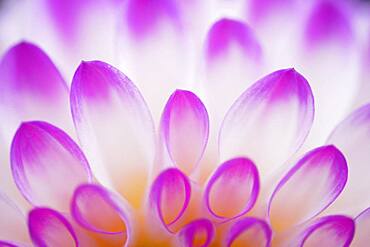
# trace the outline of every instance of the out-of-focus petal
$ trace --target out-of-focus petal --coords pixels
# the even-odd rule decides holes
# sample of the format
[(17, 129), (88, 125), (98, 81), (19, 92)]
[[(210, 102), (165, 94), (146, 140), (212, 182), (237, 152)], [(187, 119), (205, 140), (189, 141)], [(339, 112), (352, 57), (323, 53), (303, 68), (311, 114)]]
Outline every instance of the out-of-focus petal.
[(370, 185), (367, 175), (370, 171), (370, 104), (367, 104), (352, 113), (337, 126), (331, 134), (326, 143), (335, 145), (345, 154), (348, 164), (348, 182), (343, 192), (329, 209), (332, 212), (343, 212), (348, 214), (355, 215), (365, 208), (370, 204), (370, 199), (369, 195)]
[(28, 219), (29, 232), (33, 242), (36, 246), (45, 247), (50, 246), (57, 247), (74, 246), (78, 246), (78, 241), (75, 233), (71, 225), (63, 215), (54, 210), (47, 208), (36, 208), (29, 212)]
[(205, 203), (208, 210), (211, 214), (217, 218), (222, 219), (235, 218), (241, 216), (249, 211), (253, 207), (255, 202), (256, 202), (259, 191), (259, 181), (258, 172), (253, 162), (245, 158), (236, 158), (224, 162), (215, 172), (211, 177), (208, 182), (205, 189), (204, 196)]
[(19, 189), (23, 195), (32, 205), (41, 206), (51, 206), (67, 212), (69, 208), (69, 200), (72, 195), (75, 188), (81, 183), (87, 182), (91, 181), (92, 177), (88, 162), (76, 143), (63, 131), (45, 122), (36, 121), (22, 123), (15, 135), (11, 148), (11, 166), (14, 179)]
[(29, 242), (27, 231), (26, 218), (17, 206), (6, 196), (1, 193), (0, 194), (0, 239), (5, 240), (24, 242)]
[(362, 247), (368, 245), (370, 240), (370, 208), (368, 208), (365, 210), (356, 217), (355, 220), (356, 227), (355, 234), (353, 241), (350, 246), (357, 247)]
[(307, 21), (305, 28), (305, 39), (306, 45), (310, 47), (320, 45), (324, 42), (328, 42), (333, 41), (337, 43), (341, 43), (343, 45), (347, 45), (352, 40), (353, 36), (353, 32), (351, 24), (350, 19), (337, 1), (324, 0), (322, 1), (317, 1), (317, 4), (313, 8)]
[(260, 219), (255, 218), (251, 218), (247, 217), (236, 222), (231, 226), (230, 230), (227, 235), (225, 242), (226, 246), (231, 246), (235, 247), (249, 245), (247, 246), (266, 247), (270, 246), (272, 235), (272, 231), (269, 226), (266, 222)]
[(336, 247), (340, 246), (345, 247), (349, 246), (353, 238), (355, 231), (355, 225), (354, 221), (350, 218), (345, 216), (336, 215), (334, 216), (330, 216), (324, 217), (314, 221), (312, 224), (310, 224), (302, 234), (298, 242), (298, 246), (313, 247), (319, 246)]
[(83, 149), (91, 163), (93, 170), (103, 184), (107, 185), (110, 178), (114, 187), (128, 199), (130, 203), (136, 207), (140, 206), (147, 183), (149, 171), (153, 161), (154, 151), (154, 128), (151, 116), (143, 99), (138, 90), (130, 80), (122, 73), (108, 64), (98, 61), (83, 62), (76, 71), (71, 88), (71, 101), (72, 113), (79, 138)]
[(162, 116), (161, 123), (161, 133), (170, 156), (175, 165), (181, 169), (185, 174), (190, 175), (197, 165), (200, 159), (201, 159), (207, 143), (209, 131), (209, 125), (208, 114), (205, 107), (199, 98), (193, 92), (182, 90), (176, 90), (171, 96), (167, 103)]
[(191, 191), (191, 186), (189, 181), (187, 177), (179, 170), (175, 168), (169, 168), (161, 173), (154, 181), (151, 187), (149, 198), (149, 205), (154, 211), (154, 213), (159, 219), (165, 228), (170, 231), (170, 226), (179, 220), (183, 215), (188, 206), (190, 201)]
[(26, 120), (42, 119), (70, 131), (72, 126), (72, 122), (70, 117), (68, 95), (68, 89), (66, 84), (58, 70), (48, 56), (38, 47), (30, 43), (25, 42), (21, 42), (9, 49), (0, 62), (0, 107), (1, 115), (8, 117), (7, 121), (1, 123), (2, 128), (9, 133), (3, 133), (9, 135), (9, 139), (20, 122)]
[(205, 73), (205, 82), (201, 85), (206, 96), (207, 103), (212, 111), (212, 116), (215, 123), (215, 127), (218, 128), (223, 116), (237, 97), (250, 85), (260, 76), (262, 57), (262, 49), (252, 29), (245, 23), (235, 19), (223, 18), (214, 23), (208, 32), (205, 44), (205, 59), (206, 61), (204, 75)]
[(196, 246), (205, 247), (209, 246), (212, 241), (214, 237), (215, 231), (212, 222), (206, 219), (199, 219), (191, 222), (182, 228), (180, 232), (178, 234), (178, 239), (180, 246), (187, 247), (194, 247)]
[(293, 69), (286, 69), (274, 72), (261, 79), (244, 92), (233, 105), (226, 115), (221, 128), (219, 138), (219, 146), (222, 160), (237, 156), (245, 156), (251, 158), (257, 166), (262, 178), (275, 171), (275, 169), (281, 165), (300, 147), (309, 131), (313, 120), (314, 113), (313, 98), (309, 84), (303, 77)]
[(276, 232), (281, 232), (293, 226), (306, 221), (318, 214), (332, 203), (336, 199), (343, 189), (347, 180), (347, 164), (343, 155), (338, 149), (333, 146), (324, 146), (313, 150), (305, 155), (280, 181), (274, 191), (270, 199), (269, 206), (269, 216), (272, 227)]
[(127, 207), (124, 203), (118, 196), (98, 185), (90, 184), (83, 184), (76, 189), (71, 204), (71, 211), (74, 218), (80, 225), (89, 230), (98, 233), (116, 235), (120, 235), (120, 246), (127, 246), (130, 239), (130, 228)]

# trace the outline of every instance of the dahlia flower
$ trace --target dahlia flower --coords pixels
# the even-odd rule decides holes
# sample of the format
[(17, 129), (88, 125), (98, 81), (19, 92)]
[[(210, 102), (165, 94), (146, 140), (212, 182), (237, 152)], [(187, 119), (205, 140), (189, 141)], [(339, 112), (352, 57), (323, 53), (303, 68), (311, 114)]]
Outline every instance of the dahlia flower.
[(38, 246), (42, 247), (97, 246), (323, 246), (368, 246), (370, 239), (370, 73), (370, 10), (368, 4), (352, 1), (316, 0), (309, 1), (235, 0), (182, 1), (178, 0), (40, 0), (28, 1), (3, 1), (0, 13), (0, 49), (3, 53), (0, 63), (0, 246)]

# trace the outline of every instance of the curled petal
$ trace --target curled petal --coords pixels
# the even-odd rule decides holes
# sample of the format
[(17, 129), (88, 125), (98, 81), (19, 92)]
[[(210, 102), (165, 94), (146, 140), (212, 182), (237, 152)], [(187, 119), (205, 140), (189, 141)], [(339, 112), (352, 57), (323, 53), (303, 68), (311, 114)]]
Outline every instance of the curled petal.
[(17, 206), (7, 197), (1, 193), (0, 194), (0, 239), (7, 240), (15, 240), (25, 242), (28, 240), (27, 233), (26, 218)]
[(149, 168), (153, 161), (154, 151), (154, 130), (152, 118), (143, 99), (138, 90), (128, 78), (118, 70), (103, 62), (94, 61), (81, 63), (74, 76), (71, 91), (71, 103), (72, 113), (78, 135), (81, 141), (83, 149), (91, 162), (92, 167), (102, 183), (109, 185), (108, 181), (112, 181), (115, 188), (121, 193), (136, 207), (140, 206), (145, 191)]
[[(23, 122), (17, 131), (12, 143), (11, 150), (11, 166), (14, 179), (16, 184), (25, 198), (33, 205), (42, 206), (51, 206), (66, 211), (69, 209), (69, 200), (72, 195), (74, 190), (80, 183), (89, 182), (92, 176), (87, 160), (75, 142), (63, 131), (46, 122), (34, 121), (34, 122)], [(68, 183), (64, 180), (68, 177)]]
[(326, 0), (324, 1), (318, 1), (316, 5), (313, 9), (307, 21), (305, 29), (305, 40), (307, 45), (311, 47), (317, 45), (326, 41), (334, 41), (343, 43), (345, 46), (352, 39), (353, 33), (351, 19), (344, 10), (343, 6), (339, 2), (335, 1)]
[(314, 109), (312, 92), (308, 83), (303, 77), (293, 69), (287, 69), (274, 72), (259, 80), (242, 94), (233, 105), (226, 115), (221, 128), (219, 136), (219, 148), (222, 159), (238, 156), (245, 156), (251, 158), (257, 166), (262, 177), (272, 172), (277, 167), (286, 161), (297, 149), (303, 142), (311, 127), (313, 119)]
[(226, 246), (243, 246), (247, 243), (252, 246), (257, 246), (266, 247), (270, 246), (272, 235), (272, 231), (269, 226), (265, 221), (255, 218), (245, 218), (240, 220), (233, 224), (230, 230), (227, 234), (226, 242)]
[(355, 230), (355, 224), (353, 220), (349, 217), (343, 216), (337, 215), (339, 216), (329, 216), (321, 218), (315, 221), (303, 232), (301, 242), (300, 240), (299, 246), (301, 247), (305, 246), (310, 247), (321, 246), (336, 247), (340, 246), (347, 247), (349, 246), (353, 238)]
[(238, 45), (242, 50), (250, 59), (255, 60), (261, 60), (262, 51), (260, 46), (255, 36), (250, 28), (244, 23), (240, 21), (226, 18), (223, 18), (215, 23), (211, 28), (207, 36), (206, 49), (207, 58), (211, 61), (215, 59), (224, 57), (222, 55), (232, 49), (234, 45)]
[[(124, 237), (123, 242), (127, 243), (129, 236), (129, 227), (127, 211), (126, 207), (118, 197), (101, 186), (92, 184), (83, 184), (77, 188), (73, 196), (71, 207), (71, 211), (74, 218), (80, 225), (91, 231), (106, 234), (122, 234)], [(126, 244), (121, 245), (126, 246)]]
[[(225, 162), (217, 169), (208, 182), (206, 187), (204, 197), (207, 208), (212, 215), (220, 219), (235, 218), (240, 216), (248, 212), (253, 207), (255, 202), (256, 202), (259, 191), (259, 181), (258, 172), (253, 162), (245, 158), (236, 158)], [(234, 205), (231, 208), (230, 205)]]
[(370, 104), (368, 104), (355, 111), (338, 125), (331, 134), (327, 141), (328, 144), (333, 144), (341, 149), (346, 157), (349, 171), (347, 184), (342, 193), (330, 208), (334, 211), (340, 211), (349, 214), (356, 214), (362, 210), (370, 204), (370, 199), (369, 195), (370, 185), (367, 176), (370, 172)]
[(36, 208), (29, 212), (28, 223), (30, 235), (33, 241), (36, 246), (44, 247), (49, 246), (57, 247), (72, 246), (78, 246), (78, 241), (75, 233), (71, 225), (66, 218), (56, 211), (46, 208)]
[(214, 237), (215, 231), (212, 222), (206, 219), (199, 219), (191, 222), (182, 228), (180, 232), (178, 234), (179, 241), (181, 245), (181, 246), (188, 247), (193, 247), (197, 246), (201, 247), (205, 247), (209, 246), (212, 241)]
[(360, 247), (368, 245), (370, 240), (370, 208), (368, 208), (362, 212), (355, 218), (355, 222), (356, 226), (355, 234), (352, 244), (351, 242), (351, 246), (358, 247)]
[(208, 115), (205, 107), (198, 97), (193, 92), (182, 90), (176, 90), (171, 96), (167, 103), (162, 116), (161, 123), (161, 130), (164, 140), (166, 146), (170, 156), (175, 164), (177, 166), (185, 173), (189, 175), (194, 169), (202, 157), (207, 143), (209, 131), (209, 124)]
[(313, 150), (305, 155), (280, 181), (274, 191), (270, 199), (269, 206), (269, 213), (271, 225), (275, 231), (282, 231), (292, 226), (310, 219), (318, 214), (332, 203), (336, 199), (343, 189), (346, 183), (348, 174), (346, 161), (342, 153), (335, 146), (324, 146)]
[(154, 209), (155, 213), (163, 224), (165, 228), (169, 230), (169, 226), (173, 224), (181, 218), (188, 206), (190, 201), (191, 191), (191, 186), (189, 181), (187, 177), (179, 169), (171, 168), (164, 171), (156, 178), (151, 187), (150, 198), (149, 198), (151, 207)]

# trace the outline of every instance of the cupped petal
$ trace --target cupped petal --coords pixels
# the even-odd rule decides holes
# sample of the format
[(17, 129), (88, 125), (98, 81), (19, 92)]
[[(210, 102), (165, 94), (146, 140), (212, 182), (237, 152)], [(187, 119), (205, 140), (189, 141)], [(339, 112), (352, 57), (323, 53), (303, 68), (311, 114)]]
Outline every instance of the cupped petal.
[[(23, 122), (18, 129), (12, 143), (11, 150), (11, 167), (14, 179), (16, 184), (23, 195), (32, 205), (39, 206), (50, 206), (65, 211), (69, 211), (69, 200), (72, 195), (75, 188), (81, 183), (90, 182), (92, 177), (88, 162), (76, 143), (64, 132), (56, 127), (48, 123), (39, 121)], [(67, 177), (69, 182), (64, 181)]]
[(354, 238), (352, 244), (351, 242), (351, 246), (356, 247), (360, 247), (368, 245), (370, 240), (370, 208), (367, 208), (367, 209), (360, 213), (355, 219), (356, 228)]
[(206, 147), (209, 133), (209, 122), (207, 110), (199, 98), (192, 92), (184, 90), (176, 90), (171, 96), (168, 101), (163, 112), (161, 122), (161, 133), (170, 156), (175, 165), (181, 169), (185, 174), (190, 175), (196, 167), (202, 156)]
[(354, 235), (355, 229), (355, 223), (351, 218), (344, 216), (338, 215), (333, 216), (327, 216), (316, 220), (306, 228), (302, 235), (298, 246), (303, 247), (303, 246), (308, 247), (325, 246), (332, 247), (336, 247), (340, 246), (344, 247), (348, 247), (352, 241)]
[(55, 247), (74, 246), (78, 246), (78, 240), (72, 226), (64, 216), (58, 212), (54, 210), (47, 208), (36, 208), (29, 212), (28, 219), (29, 232), (32, 240), (36, 246), (44, 247), (51, 246)]
[(189, 247), (206, 247), (210, 245), (214, 237), (215, 231), (212, 222), (206, 219), (198, 219), (191, 222), (182, 228), (178, 234), (178, 239), (180, 246)]
[[(257, 169), (253, 162), (246, 158), (235, 158), (225, 162), (216, 170), (207, 183), (204, 194), (204, 199), (207, 210), (215, 217), (219, 219), (226, 219), (235, 218), (243, 215), (249, 211), (254, 205), (257, 199), (259, 191), (259, 177)], [(230, 205), (234, 205), (231, 208)]]
[(329, 209), (332, 212), (343, 212), (348, 214), (355, 215), (370, 204), (370, 199), (369, 195), (370, 185), (367, 176), (370, 172), (370, 104), (368, 104), (356, 110), (340, 123), (333, 131), (328, 138), (327, 143), (336, 145), (345, 154), (348, 164), (348, 169), (349, 171), (347, 184), (343, 192)]
[(129, 220), (129, 211), (123, 200), (116, 195), (101, 186), (93, 184), (83, 184), (78, 187), (75, 192), (71, 204), (71, 211), (74, 218), (81, 226), (96, 233), (120, 235), (120, 246), (127, 246), (130, 240), (130, 231), (131, 232)]
[(287, 69), (274, 72), (259, 80), (242, 94), (233, 105), (226, 115), (221, 128), (219, 136), (219, 147), (222, 160), (232, 157), (239, 156), (245, 156), (251, 158), (257, 166), (262, 178), (271, 173), (278, 167), (284, 163), (297, 149), (303, 142), (311, 127), (314, 114), (313, 96), (309, 85), (305, 78), (293, 69)]
[[(3, 57), (0, 63), (0, 107), (1, 115), (9, 117), (7, 121), (1, 123), (2, 128), (10, 128), (10, 137), (21, 121), (37, 119), (42, 119), (50, 122), (60, 127), (71, 130), (72, 124), (69, 111), (68, 94), (68, 89), (66, 84), (59, 71), (47, 55), (40, 48), (33, 44), (26, 42), (21, 42), (9, 49)], [(3, 125), (8, 123), (8, 127)]]
[(324, 146), (313, 150), (308, 153), (302, 158), (298, 162), (280, 181), (274, 191), (270, 199), (268, 207), (268, 211), (272, 227), (276, 232), (281, 232), (293, 226), (306, 221), (318, 214), (332, 203), (336, 199), (343, 189), (346, 183), (348, 173), (346, 160), (341, 152), (335, 146)]
[(234, 246), (232, 247), (243, 246), (267, 247), (270, 246), (272, 235), (272, 231), (269, 225), (264, 221), (260, 219), (255, 218), (247, 217), (236, 222), (232, 225), (228, 233), (227, 233), (225, 242), (226, 246)]
[(155, 215), (160, 221), (167, 230), (171, 231), (170, 226), (179, 220), (183, 215), (188, 206), (190, 201), (191, 191), (191, 187), (188, 177), (179, 170), (175, 168), (169, 168), (158, 175), (151, 187), (149, 198), (149, 205), (154, 212)]
[(110, 186), (108, 180), (112, 181), (114, 187), (127, 198), (130, 203), (137, 207), (141, 205), (148, 178), (148, 174), (153, 161), (154, 151), (154, 128), (152, 118), (140, 93), (131, 81), (122, 73), (108, 64), (98, 61), (82, 62), (77, 70), (73, 79), (71, 91), (71, 105), (73, 118), (82, 147), (91, 163), (93, 169), (100, 180), (105, 185)]
[(28, 236), (27, 231), (26, 218), (21, 211), (15, 204), (15, 203), (6, 196), (0, 192), (0, 239), (5, 240), (17, 241), (22, 242), (28, 242)]

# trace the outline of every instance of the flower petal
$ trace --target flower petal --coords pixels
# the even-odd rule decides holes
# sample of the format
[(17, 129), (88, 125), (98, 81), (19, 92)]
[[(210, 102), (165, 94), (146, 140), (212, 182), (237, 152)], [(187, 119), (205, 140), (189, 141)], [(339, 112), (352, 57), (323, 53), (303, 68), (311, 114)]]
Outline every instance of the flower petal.
[(179, 244), (182, 246), (187, 247), (193, 247), (197, 246), (201, 247), (205, 247), (209, 246), (212, 241), (214, 237), (215, 231), (212, 222), (206, 219), (199, 219), (191, 222), (182, 228), (178, 235)]
[[(219, 167), (211, 177), (208, 182), (205, 189), (204, 196), (205, 203), (208, 210), (213, 216), (220, 219), (235, 218), (241, 216), (249, 211), (253, 207), (255, 202), (256, 202), (259, 191), (259, 181), (258, 172), (253, 162), (245, 158), (237, 158), (226, 161)], [(233, 208), (229, 206), (233, 204)]]
[(17, 206), (6, 196), (0, 193), (0, 219), (1, 217), (0, 224), (0, 239), (4, 240), (8, 240), (24, 242), (28, 242), (28, 238), (26, 222), (26, 218)]
[(271, 224), (274, 230), (280, 232), (285, 230), (292, 226), (306, 221), (318, 214), (332, 203), (336, 199), (343, 189), (346, 183), (347, 177), (347, 164), (343, 155), (338, 149), (333, 146), (324, 146), (313, 150), (308, 153), (302, 158), (298, 162), (280, 181), (274, 191), (270, 199), (268, 209)]
[(272, 231), (269, 226), (265, 221), (255, 218), (245, 218), (236, 222), (231, 226), (230, 230), (227, 234), (226, 242), (226, 246), (245, 246), (246, 243), (251, 246), (258, 246), (265, 247), (270, 246), (272, 235)]
[(350, 218), (345, 216), (328, 216), (319, 219), (309, 226), (302, 235), (302, 239), (298, 246), (313, 247), (319, 246), (336, 247), (341, 246), (345, 247), (349, 246), (353, 238), (355, 230), (355, 225), (354, 221)]
[(0, 78), (1, 82), (0, 89), (0, 110), (3, 116), (8, 116), (7, 121), (3, 121), (1, 125), (8, 124), (5, 128), (7, 127), (11, 129), (9, 136), (10, 139), (20, 122), (29, 119), (43, 119), (64, 128), (69, 131), (73, 128), (68, 105), (68, 88), (60, 73), (47, 55), (38, 47), (30, 43), (25, 42), (21, 42), (9, 49), (0, 62)]
[(351, 20), (347, 15), (344, 8), (342, 9), (339, 2), (335, 1), (318, 1), (316, 5), (311, 11), (310, 15), (307, 21), (305, 28), (305, 41), (307, 46), (314, 47), (328, 41), (340, 42), (344, 45), (348, 45), (348, 41), (349, 43), (352, 39), (353, 33), (352, 27)]
[(362, 212), (355, 218), (356, 228), (355, 234), (352, 244), (351, 242), (351, 246), (356, 247), (360, 247), (368, 245), (370, 240), (370, 230), (369, 232), (370, 226), (370, 208), (368, 208)]
[[(91, 181), (92, 177), (88, 162), (75, 142), (63, 131), (45, 122), (36, 121), (22, 123), (15, 135), (11, 148), (11, 166), (13, 175), (15, 182), (23, 195), (32, 205), (41, 206), (51, 206), (67, 212), (69, 208), (69, 200), (75, 188), (81, 183)], [(68, 177), (68, 183), (64, 180)]]
[(297, 149), (303, 142), (310, 129), (313, 119), (314, 112), (313, 97), (308, 82), (298, 73), (293, 69), (287, 69), (274, 72), (261, 79), (244, 92), (233, 105), (225, 117), (224, 121), (221, 128), (219, 138), (219, 146), (222, 160), (241, 155), (251, 158), (257, 166), (262, 177), (264, 177), (286, 161)]
[(71, 211), (74, 218), (80, 225), (89, 230), (97, 233), (108, 234), (118, 234), (122, 235), (120, 246), (126, 246), (129, 240), (130, 234), (130, 228), (128, 220), (127, 208), (119, 198), (118, 196), (112, 193), (101, 186), (92, 184), (83, 184), (77, 188), (74, 194), (71, 205)]
[(355, 111), (339, 124), (330, 135), (327, 141), (328, 144), (333, 144), (342, 150), (347, 159), (349, 172), (347, 184), (343, 192), (328, 210), (355, 215), (370, 204), (370, 199), (369, 195), (370, 185), (367, 176), (370, 172), (370, 120), (370, 104), (368, 104)]
[(190, 200), (191, 191), (191, 187), (190, 183), (188, 179), (180, 170), (173, 168), (169, 168), (161, 173), (155, 180), (152, 185), (151, 188), (149, 200), (150, 206), (154, 211), (154, 213), (159, 219), (166, 229), (170, 231), (169, 227), (182, 217), (189, 204)]
[(36, 246), (44, 247), (49, 246), (57, 247), (72, 246), (78, 246), (78, 241), (75, 233), (71, 225), (66, 218), (56, 211), (48, 208), (36, 208), (29, 212), (28, 223), (30, 235), (33, 241)]
[(110, 178), (115, 188), (120, 192), (136, 207), (140, 206), (146, 186), (149, 169), (153, 161), (154, 151), (154, 128), (150, 113), (139, 91), (128, 78), (115, 68), (103, 62), (95, 61), (91, 62), (83, 62), (76, 71), (71, 88), (71, 100), (72, 114), (83, 149), (91, 162), (94, 170), (101, 182), (108, 186)]
[(201, 159), (207, 143), (209, 131), (209, 124), (208, 115), (205, 107), (199, 98), (193, 92), (182, 90), (176, 90), (171, 96), (166, 105), (161, 120), (161, 130), (164, 141), (170, 156), (175, 165), (181, 169), (185, 174), (190, 175), (197, 165), (200, 159)]

